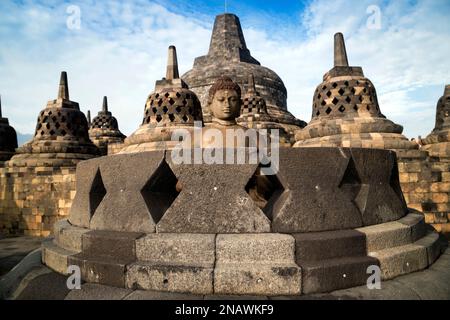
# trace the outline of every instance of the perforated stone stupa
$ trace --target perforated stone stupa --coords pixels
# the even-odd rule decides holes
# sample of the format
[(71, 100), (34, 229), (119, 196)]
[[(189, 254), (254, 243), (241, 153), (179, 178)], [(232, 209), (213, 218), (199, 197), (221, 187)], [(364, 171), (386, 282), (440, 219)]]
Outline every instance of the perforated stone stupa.
[(317, 88), (314, 94), (312, 119), (306, 127), (296, 133), (296, 147), (324, 146), (333, 147), (358, 147), (388, 149), (417, 149), (418, 145), (402, 135), (403, 127), (387, 119), (381, 112), (378, 102), (375, 88), (371, 81), (364, 76), (362, 67), (349, 67), (343, 35), (337, 32), (334, 38), (334, 67), (324, 75), (323, 81)]
[(271, 70), (261, 65), (250, 53), (245, 40), (239, 19), (235, 14), (224, 14), (216, 17), (213, 30), (208, 54), (195, 59), (193, 69), (184, 74), (182, 78), (198, 96), (203, 107), (203, 111), (205, 122), (211, 121), (210, 113), (207, 107), (208, 95), (209, 90), (216, 80), (222, 76), (228, 76), (242, 87), (244, 93), (247, 90), (248, 76), (253, 73), (256, 87), (266, 102), (269, 115), (276, 121), (284, 125), (289, 131), (304, 127), (306, 123), (297, 119), (287, 111), (287, 92), (283, 82), (277, 74)]
[(90, 114), (88, 114), (89, 132), (89, 136), (92, 141), (99, 149), (102, 155), (106, 155), (108, 152), (108, 146), (114, 144), (122, 143), (126, 137), (120, 132), (117, 120), (108, 109), (108, 101), (106, 95), (103, 100), (102, 110), (98, 112), (98, 115), (93, 119), (91, 124), (90, 118)]
[(75, 194), (75, 174), (76, 166), (80, 161), (90, 159), (99, 155), (98, 148), (90, 141), (88, 133), (88, 124), (85, 116), (79, 109), (79, 104), (70, 100), (66, 73), (62, 71), (57, 99), (49, 101), (45, 109), (39, 113), (34, 138), (29, 142), (17, 149), (17, 154), (6, 162), (0, 176), (0, 184), (3, 189), (1, 194), (0, 209), (1, 220), (0, 229), (6, 234), (21, 234), (37, 236), (48, 236), (55, 222), (68, 214), (68, 210)]
[(291, 137), (279, 123), (275, 122), (274, 118), (269, 115), (267, 111), (267, 106), (265, 100), (256, 89), (254, 81), (254, 76), (250, 74), (248, 82), (248, 89), (243, 98), (240, 117), (237, 119), (237, 123), (245, 127), (258, 130), (262, 129), (267, 131), (270, 137), (271, 130), (277, 130), (280, 138), (280, 144), (284, 146), (290, 146), (293, 142)]
[(141, 127), (125, 140), (124, 148), (119, 153), (126, 153), (153, 150), (166, 150), (174, 147), (180, 141), (172, 141), (172, 133), (178, 129), (184, 129), (193, 132), (195, 122), (197, 121), (203, 124), (201, 105), (199, 100), (194, 92), (190, 90), (186, 84), (179, 76), (176, 48), (170, 45), (169, 50), (166, 77), (156, 82), (155, 91), (149, 95), (145, 107), (144, 115)]
[(17, 141), (17, 135), (15, 130), (9, 123), (8, 119), (2, 116), (2, 112), (1, 95), (0, 98), (0, 165), (4, 161), (8, 160), (15, 154), (15, 150), (18, 146)]

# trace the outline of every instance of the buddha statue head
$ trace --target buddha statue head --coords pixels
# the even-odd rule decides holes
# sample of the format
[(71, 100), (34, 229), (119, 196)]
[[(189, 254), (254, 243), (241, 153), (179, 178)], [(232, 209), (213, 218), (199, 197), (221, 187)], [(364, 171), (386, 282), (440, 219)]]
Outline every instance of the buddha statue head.
[(234, 83), (230, 77), (220, 77), (211, 88), (209, 92), (209, 103), (210, 111), (214, 121), (222, 123), (229, 123), (236, 124), (236, 118), (240, 117), (241, 102), (241, 90), (238, 84)]

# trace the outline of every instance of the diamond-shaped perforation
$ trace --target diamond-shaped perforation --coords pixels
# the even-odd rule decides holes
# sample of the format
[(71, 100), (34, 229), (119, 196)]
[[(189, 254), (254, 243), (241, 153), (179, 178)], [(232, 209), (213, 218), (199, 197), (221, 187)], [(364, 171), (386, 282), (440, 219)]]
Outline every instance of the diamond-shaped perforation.
[(105, 196), (107, 192), (105, 187), (103, 181), (100, 170), (99, 168), (96, 173), (95, 177), (92, 183), (89, 194), (89, 199), (90, 209), (89, 211), (91, 218), (98, 207)]
[(346, 169), (340, 184), (339, 187), (345, 194), (347, 194), (351, 201), (354, 202), (358, 195), (360, 191), (362, 186), (360, 177), (356, 168), (355, 162), (354, 162), (353, 158), (350, 158)]
[(145, 185), (141, 191), (141, 193), (144, 199), (155, 224), (159, 222), (167, 210), (175, 200), (181, 190), (178, 180), (168, 164), (164, 160)]
[(277, 208), (281, 206), (280, 199), (285, 190), (279, 178), (275, 175), (261, 175), (261, 166), (258, 168), (250, 179), (245, 188), (245, 191), (249, 194), (250, 198), (254, 201), (255, 205), (259, 207), (270, 220), (272, 221), (276, 213)]

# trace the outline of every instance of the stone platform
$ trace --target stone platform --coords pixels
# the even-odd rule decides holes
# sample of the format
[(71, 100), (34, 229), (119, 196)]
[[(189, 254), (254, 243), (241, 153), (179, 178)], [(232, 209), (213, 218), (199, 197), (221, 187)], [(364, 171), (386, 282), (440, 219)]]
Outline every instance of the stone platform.
[(294, 296), (328, 292), (367, 284), (369, 267), (380, 267), (382, 281), (425, 269), (433, 264), (448, 244), (426, 223), (422, 214), (407, 208), (400, 187), (396, 158), (394, 151), (365, 149), (325, 148), (300, 148), (296, 149), (280, 149), (277, 175), (260, 176), (260, 164), (208, 165), (174, 164), (169, 152), (159, 151), (111, 156), (82, 162), (77, 169), (77, 192), (68, 219), (55, 224), (54, 239), (43, 244), (43, 263), (63, 275), (69, 265), (78, 265), (85, 282), (132, 290), (142, 290), (201, 295), (218, 295)]
[(323, 294), (315, 294), (296, 296), (271, 296), (215, 295), (199, 295), (158, 291), (148, 291), (119, 288), (97, 284), (86, 283), (82, 284), (81, 289), (69, 291), (66, 286), (66, 277), (55, 272), (44, 266), (31, 269), (25, 278), (16, 284), (17, 288), (8, 299), (27, 300), (147, 300), (266, 300), (377, 300), (450, 300), (450, 249), (447, 249), (432, 266), (425, 270), (406, 275), (400, 276), (392, 280), (383, 281), (380, 289), (370, 290), (365, 286), (356, 287)]

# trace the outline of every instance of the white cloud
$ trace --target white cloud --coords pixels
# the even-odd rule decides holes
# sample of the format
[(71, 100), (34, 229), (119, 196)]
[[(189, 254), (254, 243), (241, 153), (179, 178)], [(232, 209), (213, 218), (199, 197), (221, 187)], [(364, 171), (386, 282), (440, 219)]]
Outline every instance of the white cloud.
[[(100, 108), (103, 94), (108, 96), (111, 110), (118, 119), (123, 133), (130, 134), (139, 126), (146, 97), (154, 89), (154, 81), (165, 75), (166, 49), (171, 44), (177, 45), (181, 74), (191, 68), (194, 58), (207, 53), (212, 26), (205, 22), (206, 17), (189, 11), (187, 16), (173, 13), (161, 5), (144, 0), (138, 0), (131, 3), (82, 0), (74, 2), (81, 7), (82, 30), (68, 30), (66, 24), (68, 4), (61, 4), (55, 0), (39, 1), (27, 1), (25, 6), (2, 0), (0, 14), (0, 37), (2, 44), (0, 55), (0, 91), (3, 96), (4, 113), (19, 132), (33, 132), (38, 112), (45, 106), (46, 101), (55, 97), (60, 70), (68, 71), (72, 99), (81, 103), (83, 111), (90, 109), (94, 116)], [(284, 81), (288, 91), (288, 105), (292, 113), (309, 122), (311, 115), (312, 96), (315, 88), (322, 80), (322, 75), (332, 67), (333, 33), (342, 31), (346, 37), (348, 54), (351, 65), (359, 65), (376, 86), (382, 111), (389, 118), (403, 125), (408, 136), (426, 135), (434, 127), (435, 105), (450, 77), (447, 59), (450, 41), (450, 24), (447, 15), (449, 5), (444, 1), (428, 1), (418, 2), (412, 6), (406, 1), (385, 2), (377, 1), (333, 1), (317, 0), (310, 3), (304, 12), (298, 14), (298, 25), (281, 29), (266, 30), (243, 24), (247, 44), (255, 58), (278, 73)], [(367, 6), (378, 3), (381, 9), (382, 30), (367, 30)]]

